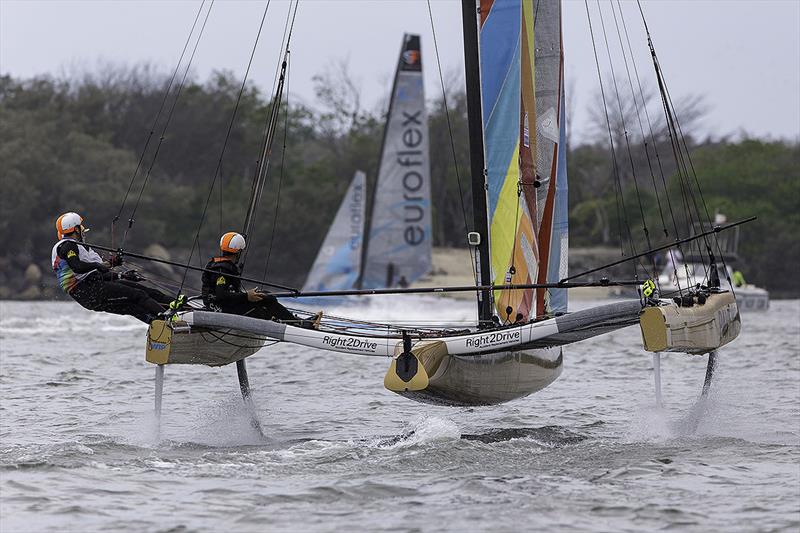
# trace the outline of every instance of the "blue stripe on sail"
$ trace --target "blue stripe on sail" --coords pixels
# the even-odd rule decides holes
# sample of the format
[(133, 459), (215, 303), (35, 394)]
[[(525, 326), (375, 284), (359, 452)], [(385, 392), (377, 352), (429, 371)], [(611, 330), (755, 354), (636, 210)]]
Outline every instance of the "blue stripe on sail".
[(315, 286), (305, 288), (305, 290), (323, 291), (326, 290), (345, 290), (353, 288), (358, 276), (358, 270), (352, 260), (352, 247), (348, 242), (337, 249), (326, 264), (324, 270), (324, 274), (320, 277), (319, 281)]
[(483, 103), (483, 113), (484, 127), (486, 128), (490, 117), (494, 112), (507, 75), (512, 66), (518, 64), (517, 50), (519, 45), (521, 26), (521, 12), (519, 0), (495, 0), (488, 16), (480, 30), (480, 48), (481, 80)]
[(500, 193), (507, 176), (508, 169), (512, 162), (512, 158), (519, 138), (519, 113), (521, 86), (520, 88), (519, 46), (517, 46), (514, 53), (512, 62), (514, 66), (508, 74), (491, 118), (485, 129), (485, 141), (486, 145), (489, 221), (493, 217)]

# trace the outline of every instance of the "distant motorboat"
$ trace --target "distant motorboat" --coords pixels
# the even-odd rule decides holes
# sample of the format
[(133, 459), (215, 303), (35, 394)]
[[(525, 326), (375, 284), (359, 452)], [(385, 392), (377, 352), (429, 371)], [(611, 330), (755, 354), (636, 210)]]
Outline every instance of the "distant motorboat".
[[(702, 263), (677, 261), (675, 267), (671, 264), (667, 265), (659, 276), (658, 280), (662, 295), (679, 292), (695, 285), (697, 281), (705, 278), (708, 266)], [(766, 311), (769, 307), (769, 292), (765, 289), (748, 283), (738, 286), (734, 283), (732, 289), (728, 279), (734, 280), (734, 271), (731, 265), (726, 265), (727, 276), (720, 275), (720, 287), (725, 290), (733, 290), (739, 309), (746, 311)]]
[[(741, 272), (734, 269), (734, 265), (741, 264), (742, 260), (738, 253), (739, 230), (737, 226), (725, 234), (717, 237), (715, 247), (720, 277), (720, 288), (733, 291), (740, 310), (753, 311), (766, 311), (769, 307), (769, 291), (746, 282)], [(699, 283), (704, 284), (709, 274), (709, 264), (703, 261), (699, 250), (689, 251), (684, 259), (677, 250), (672, 253), (658, 280), (662, 295), (683, 292)], [(712, 228), (707, 224), (695, 224), (692, 232), (696, 235)], [(716, 212), (714, 224), (721, 225), (727, 223), (727, 216)], [(727, 275), (723, 275), (723, 267)]]

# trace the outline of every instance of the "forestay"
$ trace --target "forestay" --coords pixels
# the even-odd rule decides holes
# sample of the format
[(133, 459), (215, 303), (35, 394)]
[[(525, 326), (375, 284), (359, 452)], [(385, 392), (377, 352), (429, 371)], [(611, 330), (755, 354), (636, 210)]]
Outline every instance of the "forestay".
[(389, 108), (372, 208), (361, 282), (361, 288), (376, 288), (404, 286), (412, 282), (430, 271), (432, 238), (431, 222), (429, 137), (424, 95), (420, 36), (405, 34), (396, 72)]

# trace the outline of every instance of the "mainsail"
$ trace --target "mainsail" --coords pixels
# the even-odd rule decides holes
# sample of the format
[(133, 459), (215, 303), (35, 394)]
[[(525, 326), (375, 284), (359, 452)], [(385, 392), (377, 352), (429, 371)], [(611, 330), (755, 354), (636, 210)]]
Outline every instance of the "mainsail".
[(303, 291), (314, 291), (348, 289), (353, 287), (357, 280), (361, 262), (365, 206), (365, 172), (356, 171), (341, 205), (320, 249), (303, 287)]
[(420, 36), (405, 34), (395, 76), (381, 154), (379, 170), (374, 191), (360, 286), (364, 288), (381, 288), (407, 285), (430, 271), (432, 242), (429, 149), (429, 137), (424, 95)]
[[(567, 231), (567, 191), (564, 147), (563, 72), (561, 37), (560, 2), (542, 2), (523, 2), (516, 0), (480, 0), (480, 80), (486, 167), (487, 203), (492, 282), (497, 285), (542, 283), (560, 279), (566, 275)], [(494, 291), (495, 307), (502, 322), (515, 322), (566, 310), (566, 291), (553, 292), (547, 297), (545, 290), (520, 290)]]

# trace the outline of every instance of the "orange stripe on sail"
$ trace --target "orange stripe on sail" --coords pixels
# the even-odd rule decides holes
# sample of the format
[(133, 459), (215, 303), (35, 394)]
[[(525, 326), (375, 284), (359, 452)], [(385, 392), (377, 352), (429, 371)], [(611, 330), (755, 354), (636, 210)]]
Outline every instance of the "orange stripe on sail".
[(480, 0), (480, 27), (482, 28), (485, 21), (488, 17), (490, 11), (495, 0)]

